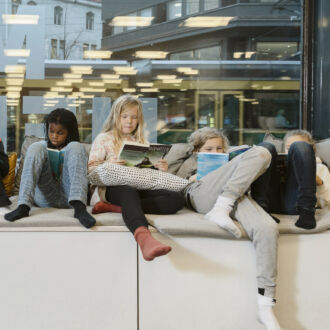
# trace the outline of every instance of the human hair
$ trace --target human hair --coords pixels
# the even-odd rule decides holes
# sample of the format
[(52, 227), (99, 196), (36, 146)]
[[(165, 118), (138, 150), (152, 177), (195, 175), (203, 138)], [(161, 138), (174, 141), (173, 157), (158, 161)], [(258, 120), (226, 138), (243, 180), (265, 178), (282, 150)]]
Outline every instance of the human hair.
[(64, 108), (57, 108), (51, 112), (45, 117), (44, 121), (45, 135), (48, 147), (53, 147), (49, 139), (48, 134), (49, 126), (51, 123), (58, 124), (62, 125), (68, 131), (68, 135), (66, 140), (65, 145), (73, 141), (77, 141), (80, 142), (80, 140), (77, 120), (75, 115), (70, 111)]
[(284, 146), (286, 146), (286, 142), (288, 138), (295, 136), (300, 136), (306, 139), (306, 141), (312, 145), (315, 151), (315, 142), (311, 134), (311, 133), (306, 130), (300, 129), (296, 129), (298, 130), (294, 130), (288, 131), (284, 137), (283, 142), (284, 142)]
[(223, 148), (225, 152), (227, 152), (229, 147), (229, 141), (225, 134), (222, 133), (222, 132), (215, 128), (205, 127), (204, 127), (197, 130), (190, 135), (188, 139), (188, 143), (191, 147), (193, 152), (198, 152), (203, 145), (210, 139), (217, 138), (221, 138), (223, 142)]
[(136, 128), (132, 134), (136, 141), (140, 143), (146, 143), (146, 140), (144, 136), (144, 119), (143, 115), (142, 104), (140, 100), (136, 97), (130, 94), (126, 94), (119, 97), (113, 104), (110, 112), (108, 116), (102, 129), (102, 132), (112, 131), (114, 136), (115, 152), (118, 152), (124, 140), (124, 137), (121, 131), (121, 123), (120, 118), (121, 114), (127, 107), (132, 106), (136, 106), (138, 113), (138, 123)]

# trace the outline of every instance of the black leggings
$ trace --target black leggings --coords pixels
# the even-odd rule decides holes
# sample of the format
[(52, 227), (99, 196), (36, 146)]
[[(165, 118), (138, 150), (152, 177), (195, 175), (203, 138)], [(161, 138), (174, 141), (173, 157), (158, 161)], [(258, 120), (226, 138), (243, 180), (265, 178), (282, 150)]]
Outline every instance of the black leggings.
[(143, 226), (148, 226), (148, 222), (144, 214), (146, 213), (151, 214), (173, 214), (175, 213), (184, 207), (184, 199), (182, 193), (161, 189), (163, 190), (139, 190), (130, 186), (122, 185), (120, 186), (112, 186), (106, 188), (106, 200), (113, 204), (121, 206), (123, 219), (128, 228), (133, 234), (138, 227)]

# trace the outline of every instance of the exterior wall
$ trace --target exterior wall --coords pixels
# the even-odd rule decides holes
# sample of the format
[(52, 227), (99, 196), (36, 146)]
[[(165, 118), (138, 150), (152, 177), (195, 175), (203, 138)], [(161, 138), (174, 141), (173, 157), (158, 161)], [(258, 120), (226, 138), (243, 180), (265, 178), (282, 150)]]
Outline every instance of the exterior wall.
[[(60, 40), (66, 40), (66, 47), (73, 48), (66, 59), (83, 59), (83, 44), (95, 44), (97, 49), (101, 47), (102, 27), (101, 14), (102, 4), (92, 1), (77, 1), (73, 3), (68, 1), (54, 0), (50, 2), (46, 0), (38, 0), (36, 6), (45, 5), (46, 20), (45, 35), (46, 58), (50, 58), (51, 48), (51, 39), (58, 39), (57, 47), (59, 56)], [(63, 21), (62, 25), (54, 25), (54, 9), (57, 5), (63, 8)], [(86, 14), (91, 11), (94, 15), (94, 30), (86, 30)], [(11, 8), (10, 1), (8, 0), (3, 4), (1, 5), (6, 13), (11, 13)], [(5, 41), (7, 37), (5, 30), (3, 30), (2, 34)], [(30, 0), (23, 0), (21, 5), (26, 5)]]

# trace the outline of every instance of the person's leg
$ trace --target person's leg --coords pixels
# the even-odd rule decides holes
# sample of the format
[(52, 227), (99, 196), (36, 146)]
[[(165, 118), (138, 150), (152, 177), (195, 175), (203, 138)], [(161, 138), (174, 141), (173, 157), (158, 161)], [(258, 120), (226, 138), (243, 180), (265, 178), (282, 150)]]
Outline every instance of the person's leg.
[(315, 228), (316, 224), (315, 217), (316, 191), (316, 166), (315, 153), (312, 145), (305, 142), (295, 142), (290, 147), (288, 154), (288, 176), (283, 197), (283, 207), (285, 212), (289, 214), (300, 214), (298, 221), (296, 222), (296, 226), (307, 229)]
[(163, 189), (159, 190), (144, 190), (138, 191), (141, 199), (141, 205), (144, 213), (153, 214), (173, 214), (175, 213), (184, 207), (184, 201), (183, 194), (179, 192), (175, 192)]
[(2, 181), (2, 177), (0, 175), (0, 207), (8, 206), (12, 203), (11, 202), (6, 193), (4, 185)]
[(69, 203), (74, 209), (74, 215), (84, 227), (89, 228), (95, 225), (96, 221), (87, 211), (86, 207), (87, 201), (88, 184), (87, 173), (87, 165), (88, 159), (84, 147), (78, 142), (70, 142), (65, 148), (65, 152), (62, 177), (61, 181), (66, 199), (65, 204)]
[(29, 215), (29, 211), (35, 200), (38, 206), (45, 207), (49, 206), (48, 202), (49, 198), (56, 200), (59, 195), (58, 190), (58, 186), (53, 178), (48, 160), (46, 141), (40, 141), (32, 144), (27, 151), (22, 172), (17, 209), (9, 213), (5, 214), (5, 219), (9, 221), (13, 221)]
[(277, 270), (277, 253), (278, 231), (278, 227), (269, 214), (264, 211), (252, 198), (245, 196), (239, 200), (235, 212), (235, 216), (245, 229), (255, 248), (256, 254), (257, 281), (258, 289), (257, 298), (258, 296), (258, 308), (260, 321), (269, 329), (281, 329), (273, 312), (273, 307), (275, 303), (275, 294)]
[(203, 177), (201, 180), (191, 185), (187, 190), (190, 196), (190, 200), (192, 205), (197, 212), (205, 214), (207, 219), (216, 223), (221, 227), (231, 232), (236, 237), (241, 237), (240, 231), (229, 216), (235, 202), (239, 198), (249, 189), (252, 182), (256, 180), (259, 176), (265, 172), (269, 165), (271, 160), (271, 155), (268, 150), (260, 146), (255, 146), (235, 158), (225, 165)]
[(141, 203), (141, 199), (138, 190), (134, 187), (122, 185), (123, 186), (115, 186), (107, 187), (106, 194), (106, 200), (109, 202), (120, 206), (122, 210), (122, 216), (124, 221), (128, 228), (133, 234), (137, 242), (141, 249), (141, 251), (145, 260), (150, 261), (157, 257), (167, 254), (171, 251), (171, 247), (165, 245), (153, 238), (148, 228), (148, 222), (145, 216)]
[[(273, 211), (274, 207), (280, 203), (280, 177), (277, 166), (277, 153), (276, 149), (274, 145), (268, 142), (263, 142), (257, 145), (265, 148), (271, 153), (272, 157), (271, 162), (267, 170), (257, 179), (251, 184), (251, 195), (256, 202), (268, 213)], [(272, 216), (273, 219), (279, 224), (279, 219)]]

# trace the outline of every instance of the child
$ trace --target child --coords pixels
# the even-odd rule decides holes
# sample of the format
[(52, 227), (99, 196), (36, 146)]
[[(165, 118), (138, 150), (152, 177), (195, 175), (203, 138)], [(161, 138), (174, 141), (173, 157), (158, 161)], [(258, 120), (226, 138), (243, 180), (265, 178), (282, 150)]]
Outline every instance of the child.
[[(71, 111), (61, 108), (57, 108), (45, 117), (45, 129), (46, 141), (34, 142), (28, 149), (24, 163), (19, 193), (18, 206), (15, 210), (9, 213), (5, 214), (5, 219), (9, 221), (14, 221), (29, 215), (30, 209), (34, 202), (38, 207), (74, 208), (74, 217), (77, 218), (84, 227), (89, 228), (95, 225), (95, 219), (87, 212), (86, 208), (88, 184), (87, 175), (87, 156), (83, 146), (79, 142), (79, 134), (77, 121), (75, 116)], [(60, 150), (65, 148), (64, 162), (61, 176), (58, 180), (53, 176), (48, 156), (47, 148)]]
[[(237, 238), (241, 237), (241, 232), (230, 217), (233, 213), (245, 230), (255, 246), (256, 251), (259, 317), (261, 322), (270, 330), (279, 330), (280, 327), (273, 312), (277, 269), (277, 249), (278, 227), (269, 214), (246, 198), (244, 194), (249, 188), (252, 182), (265, 172), (271, 162), (271, 154), (263, 146), (256, 146), (237, 156), (229, 162), (196, 181), (197, 160), (196, 153), (201, 152), (227, 152), (229, 141), (223, 134), (214, 128), (204, 127), (192, 133), (188, 140), (190, 151), (185, 159), (181, 158), (181, 163), (178, 167), (181, 155), (171, 158), (171, 150), (166, 158), (171, 160), (169, 164), (169, 171), (185, 178), (189, 178), (192, 183), (185, 189), (186, 205), (199, 213), (205, 214), (206, 219), (215, 223), (232, 233)], [(177, 169), (175, 171), (171, 171), (172, 165)]]
[(8, 157), (4, 151), (4, 148), (2, 140), (0, 138), (0, 207), (2, 207), (10, 205), (11, 203), (6, 193), (4, 185), (2, 181), (3, 178), (7, 175), (9, 170)]
[[(269, 208), (271, 212), (289, 214), (298, 214), (299, 217), (295, 224), (298, 227), (306, 229), (312, 229), (316, 227), (315, 214), (315, 208), (316, 204), (323, 207), (330, 203), (330, 193), (329, 172), (326, 166), (322, 165), (315, 155), (313, 138), (309, 132), (304, 130), (294, 130), (288, 132), (284, 138), (285, 153), (287, 154), (287, 168), (285, 178), (281, 177), (283, 181), (280, 185), (279, 174), (275, 167), (271, 173), (270, 184), (266, 185), (261, 182), (256, 189), (252, 188), (252, 195), (257, 191), (258, 193), (263, 192), (269, 202)], [(273, 152), (273, 159), (278, 156)]]
[[(183, 208), (184, 204), (182, 194), (166, 190), (138, 190), (130, 186), (124, 185), (120, 186), (112, 186), (106, 187), (105, 196), (105, 201), (120, 206), (122, 210), (122, 216), (129, 230), (133, 233), (136, 240), (141, 249), (144, 259), (148, 261), (152, 260), (157, 257), (167, 254), (171, 251), (171, 247), (164, 245), (152, 237), (148, 227), (148, 221), (143, 213), (162, 214), (172, 214)], [(105, 161), (121, 165), (125, 165), (125, 160), (118, 159), (118, 153), (124, 141), (132, 141), (142, 143), (146, 142), (144, 135), (143, 128), (144, 122), (142, 110), (142, 105), (138, 98), (130, 95), (123, 95), (115, 101), (101, 133), (97, 136), (92, 146), (89, 158), (88, 168), (89, 172)], [(154, 165), (158, 170), (167, 171), (168, 166), (166, 161), (161, 159)], [(92, 198), (101, 191), (100, 187), (94, 191)]]

